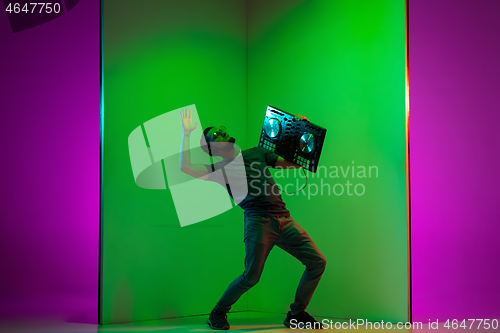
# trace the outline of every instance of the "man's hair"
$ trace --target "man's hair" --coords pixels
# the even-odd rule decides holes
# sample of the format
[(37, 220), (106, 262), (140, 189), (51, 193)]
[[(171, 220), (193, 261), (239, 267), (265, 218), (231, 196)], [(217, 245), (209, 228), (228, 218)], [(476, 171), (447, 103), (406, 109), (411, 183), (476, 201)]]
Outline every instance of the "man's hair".
[(200, 141), (200, 145), (203, 151), (211, 156), (210, 139), (208, 136), (208, 132), (215, 127), (207, 127), (203, 132), (203, 134)]

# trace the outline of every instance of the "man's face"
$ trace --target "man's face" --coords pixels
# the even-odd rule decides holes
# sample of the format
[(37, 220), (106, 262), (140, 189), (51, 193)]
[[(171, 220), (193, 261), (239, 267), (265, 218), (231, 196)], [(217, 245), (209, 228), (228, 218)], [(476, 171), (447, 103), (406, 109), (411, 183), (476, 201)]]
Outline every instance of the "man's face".
[(208, 137), (211, 143), (215, 143), (216, 144), (211, 144), (212, 149), (215, 148), (224, 150), (225, 149), (232, 148), (235, 141), (235, 139), (229, 135), (228, 135), (225, 127), (223, 126), (218, 127), (220, 128), (212, 128), (207, 134)]

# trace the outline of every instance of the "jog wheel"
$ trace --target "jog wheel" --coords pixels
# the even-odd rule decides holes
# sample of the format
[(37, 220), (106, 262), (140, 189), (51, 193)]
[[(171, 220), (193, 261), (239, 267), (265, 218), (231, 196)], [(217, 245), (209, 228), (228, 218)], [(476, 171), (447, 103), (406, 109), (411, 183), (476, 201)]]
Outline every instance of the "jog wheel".
[(301, 137), (299, 143), (299, 147), (301, 151), (302, 152), (308, 154), (309, 154), (315, 151), (316, 145), (315, 139), (313, 134), (309, 133), (304, 133)]
[(275, 118), (270, 118), (272, 119), (267, 120), (265, 124), (264, 125), (264, 130), (267, 136), (274, 139), (274, 138), (278, 137), (281, 132), (281, 125), (279, 120)]

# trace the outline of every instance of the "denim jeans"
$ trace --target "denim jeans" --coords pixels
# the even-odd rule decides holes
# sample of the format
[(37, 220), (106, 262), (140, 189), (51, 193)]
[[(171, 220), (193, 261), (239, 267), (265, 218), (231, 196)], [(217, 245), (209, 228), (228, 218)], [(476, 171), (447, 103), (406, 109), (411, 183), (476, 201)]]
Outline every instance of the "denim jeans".
[(282, 217), (267, 215), (269, 216), (251, 216), (245, 217), (244, 237), (245, 249), (245, 271), (231, 283), (215, 307), (216, 310), (228, 312), (233, 304), (248, 290), (258, 282), (262, 273), (265, 262), (272, 248), (276, 245), (292, 255), (305, 265), (305, 269), (295, 294), (295, 301), (290, 306), (291, 310), (297, 312), (305, 309), (309, 303), (325, 269), (326, 260), (314, 242), (304, 229), (290, 216)]

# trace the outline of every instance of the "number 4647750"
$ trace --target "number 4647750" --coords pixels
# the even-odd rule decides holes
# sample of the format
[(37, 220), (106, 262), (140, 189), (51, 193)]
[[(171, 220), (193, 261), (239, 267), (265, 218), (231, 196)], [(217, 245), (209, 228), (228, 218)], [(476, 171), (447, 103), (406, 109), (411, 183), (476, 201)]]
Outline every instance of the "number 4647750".
[[(460, 329), (458, 328), (467, 329), (467, 328), (471, 329), (475, 328), (480, 329), (498, 329), (498, 319), (470, 319), (461, 321), (461, 322), (456, 319), (452, 320), (448, 319), (443, 326), (448, 329)], [(468, 325), (469, 323), (470, 321), (470, 325)]]
[(10, 13), (18, 13), (22, 12), (27, 13), (40, 13), (38, 14), (45, 13), (49, 14), (52, 13), (59, 13), (61, 9), (60, 3), (25, 3), (23, 7), (18, 3), (9, 3), (7, 7), (6, 6), (6, 11)]

